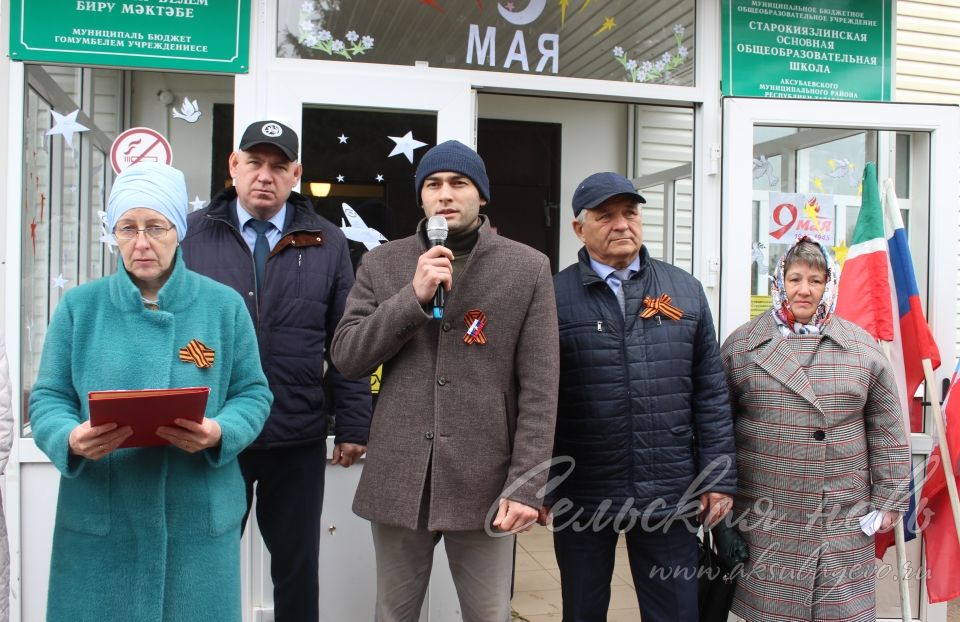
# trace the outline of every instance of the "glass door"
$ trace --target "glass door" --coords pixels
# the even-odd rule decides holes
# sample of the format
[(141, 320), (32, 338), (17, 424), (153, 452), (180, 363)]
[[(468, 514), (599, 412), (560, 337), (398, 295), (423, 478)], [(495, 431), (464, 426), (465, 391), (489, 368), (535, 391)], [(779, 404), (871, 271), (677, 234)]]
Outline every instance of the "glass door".
[(953, 360), (956, 344), (956, 238), (958, 186), (957, 177), (958, 154), (956, 150), (960, 110), (954, 106), (762, 100), (729, 98), (724, 103), (723, 204), (722, 248), (723, 252), (720, 334), (721, 338), (749, 319), (764, 300), (752, 297), (767, 295), (764, 268), (770, 269), (785, 248), (773, 235), (786, 224), (790, 216), (776, 211), (771, 203), (786, 194), (812, 194), (832, 209), (834, 221), (827, 240), (831, 246), (847, 246), (860, 208), (859, 183), (865, 161), (877, 162), (879, 180), (894, 179), (908, 234), (923, 302), (944, 361)]
[[(344, 217), (343, 202), (355, 209), (362, 203), (380, 203), (389, 208), (398, 236), (410, 235), (421, 215), (412, 185), (416, 162), (433, 145), (452, 138), (476, 148), (476, 95), (469, 82), (457, 79), (441, 80), (392, 75), (401, 71), (344, 71), (342, 64), (301, 61), (279, 62), (270, 73), (269, 80), (276, 88), (268, 87), (265, 105), (257, 105), (263, 93), (262, 76), (258, 94), (245, 97), (243, 91), (253, 86), (252, 80), (238, 78), (234, 122), (237, 135), (251, 121), (261, 118), (276, 118), (296, 130), (301, 138), (301, 159), (304, 169), (300, 192), (313, 197), (320, 212), (338, 225)], [(296, 84), (296, 89), (282, 86)]]
[[(740, 99), (724, 100), (723, 205), (721, 238), (722, 256), (719, 334), (721, 341), (737, 327), (770, 307), (770, 274), (798, 231), (814, 235), (832, 249), (841, 263), (851, 240), (861, 204), (861, 181), (865, 163), (876, 161), (879, 181), (894, 180), (899, 209), (906, 228), (922, 302), (944, 362), (937, 378), (949, 377), (957, 346), (957, 143), (960, 115), (956, 106)], [(924, 425), (921, 393), (915, 401), (918, 414), (911, 427), (915, 465), (921, 465), (932, 447), (931, 424)], [(881, 619), (900, 619), (900, 607), (896, 583), (889, 577), (878, 581), (877, 615)], [(915, 578), (910, 583), (913, 617), (932, 621), (942, 614), (927, 606), (923, 583)], [(920, 568), (922, 551), (919, 539), (908, 543), (908, 559), (914, 568)], [(896, 564), (892, 548), (883, 563)]]
[[(415, 165), (430, 147), (452, 138), (476, 148), (476, 94), (470, 83), (461, 79), (427, 79), (414, 67), (383, 68), (368, 65), (280, 59), (272, 61), (266, 76), (237, 76), (234, 103), (234, 137), (238, 137), (249, 123), (259, 119), (277, 119), (294, 129), (300, 135), (303, 175), (298, 191), (310, 198), (319, 213), (339, 226), (358, 215), (366, 225), (393, 239), (411, 235), (423, 214), (414, 190)], [(327, 466), (320, 557), (320, 601), (324, 619), (336, 620), (373, 619), (376, 589), (374, 552), (368, 522), (353, 515), (351, 508), (363, 461), (349, 469)], [(244, 605), (253, 620), (273, 619), (273, 587), (270, 574), (270, 557), (255, 529), (248, 531), (243, 546)], [(455, 620), (459, 607), (443, 547), (438, 547), (422, 620)], [(327, 448), (332, 452), (333, 442), (329, 438)]]

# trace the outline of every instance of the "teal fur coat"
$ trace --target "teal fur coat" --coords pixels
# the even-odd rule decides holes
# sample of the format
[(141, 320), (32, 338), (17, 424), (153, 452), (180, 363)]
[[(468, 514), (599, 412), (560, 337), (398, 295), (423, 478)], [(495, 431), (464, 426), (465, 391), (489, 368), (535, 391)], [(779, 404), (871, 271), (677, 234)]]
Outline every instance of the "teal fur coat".
[[(236, 457), (258, 435), (268, 415), (272, 397), (261, 368), (254, 326), (240, 296), (229, 288), (185, 268), (178, 249), (174, 271), (159, 293), (159, 310), (145, 309), (139, 291), (121, 265), (115, 274), (67, 291), (55, 310), (46, 335), (38, 377), (30, 396), (30, 417), (34, 440), (61, 473), (49, 584), (47, 620), (54, 621), (240, 621), (240, 529), (246, 506), (244, 484)], [(205, 417), (217, 419), (223, 433), (220, 447), (189, 454), (171, 446), (119, 449), (96, 462), (69, 454), (68, 437), (75, 427), (88, 419), (87, 392), (95, 390), (165, 388), (210, 386)], [(179, 350), (195, 338), (216, 352), (213, 366), (205, 369), (179, 359)]]

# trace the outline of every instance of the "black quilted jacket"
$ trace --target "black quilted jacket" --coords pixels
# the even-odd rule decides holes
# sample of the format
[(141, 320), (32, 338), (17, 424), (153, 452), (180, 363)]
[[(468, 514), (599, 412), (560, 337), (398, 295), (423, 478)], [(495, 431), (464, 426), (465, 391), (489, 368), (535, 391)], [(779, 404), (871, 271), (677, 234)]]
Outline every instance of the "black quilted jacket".
[[(334, 412), (336, 442), (366, 444), (371, 413), (370, 380), (347, 380), (329, 362), (329, 346), (354, 278), (345, 237), (338, 227), (316, 214), (307, 198), (291, 192), (282, 237), (267, 259), (261, 293), (257, 297), (252, 254), (239, 231), (235, 205), (236, 191), (229, 187), (217, 195), (206, 209), (189, 214), (187, 234), (181, 245), (185, 262), (189, 268), (227, 285), (239, 292), (247, 304), (257, 331), (261, 362), (274, 398), (271, 413), (261, 434), (251, 446), (262, 448), (315, 442), (327, 436), (326, 411)], [(334, 404), (325, 406), (324, 380), (330, 385)]]
[[(694, 509), (700, 494), (709, 490), (733, 494), (736, 490), (735, 445), (727, 388), (710, 310), (700, 282), (682, 270), (653, 258), (641, 246), (640, 271), (624, 283), (626, 322), (610, 287), (592, 270), (586, 249), (580, 250), (579, 261), (554, 276), (559, 321), (561, 368), (555, 456), (569, 456), (576, 462), (572, 472), (548, 498), (556, 508), (563, 497), (584, 510), (583, 521), (594, 513), (611, 516), (632, 511), (659, 517), (677, 513), (689, 501)], [(645, 297), (657, 298), (666, 293), (683, 313), (678, 321), (659, 314), (647, 319), (639, 317)], [(570, 463), (553, 467), (554, 482)], [(694, 482), (702, 471), (704, 483)]]

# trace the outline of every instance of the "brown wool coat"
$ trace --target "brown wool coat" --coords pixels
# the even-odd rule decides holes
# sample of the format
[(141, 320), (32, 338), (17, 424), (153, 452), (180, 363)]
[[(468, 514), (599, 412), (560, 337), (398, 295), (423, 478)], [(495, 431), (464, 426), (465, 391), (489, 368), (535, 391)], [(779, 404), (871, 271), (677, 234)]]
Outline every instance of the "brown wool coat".
[[(478, 530), (489, 524), (501, 496), (539, 508), (547, 469), (525, 482), (523, 476), (551, 457), (555, 424), (559, 363), (557, 321), (551, 272), (547, 258), (531, 248), (496, 235), (484, 219), (475, 248), (446, 298), (445, 317), (438, 321), (427, 315), (416, 299), (411, 283), (418, 258), (427, 248), (420, 234), (386, 244), (365, 255), (332, 344), (331, 355), (340, 372), (349, 377), (363, 377), (383, 363), (380, 393), (371, 427), (366, 461), (352, 509), (359, 515), (377, 523), (416, 529), (424, 485), (430, 485), (428, 528), (432, 530)], [(476, 308), (486, 314), (485, 345), (465, 344), (465, 313)]]
[(736, 330), (722, 345), (721, 355), (727, 370), (737, 443), (738, 489), (735, 506), (737, 517), (749, 510), (740, 523), (752, 555), (739, 581), (732, 611), (750, 622), (819, 620), (874, 621), (873, 538), (862, 533), (857, 519), (873, 509), (902, 511), (907, 508), (910, 458), (893, 371), (874, 340), (858, 326), (835, 316), (827, 323), (812, 356), (797, 355), (797, 340), (818, 338), (810, 336), (781, 336), (770, 313), (766, 312)]

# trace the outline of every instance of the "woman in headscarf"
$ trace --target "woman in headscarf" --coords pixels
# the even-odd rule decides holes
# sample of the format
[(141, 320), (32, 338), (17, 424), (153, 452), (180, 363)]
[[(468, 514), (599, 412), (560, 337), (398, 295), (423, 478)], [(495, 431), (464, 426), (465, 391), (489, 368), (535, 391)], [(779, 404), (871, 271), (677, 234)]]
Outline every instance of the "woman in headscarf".
[(740, 576), (732, 611), (749, 622), (776, 620), (813, 621), (875, 621), (874, 543), (859, 523), (867, 515), (872, 525), (890, 528), (908, 506), (910, 457), (893, 370), (875, 340), (861, 328), (834, 315), (839, 272), (825, 247), (804, 235), (784, 255), (777, 265), (772, 288), (773, 308), (735, 330), (720, 349), (728, 376), (737, 445), (738, 489), (734, 511), (750, 550), (750, 559)]
[[(123, 171), (114, 181), (107, 208), (108, 224), (116, 238), (123, 261), (115, 274), (67, 291), (56, 308), (47, 331), (38, 377), (30, 397), (30, 418), (35, 441), (61, 473), (48, 594), (47, 620), (146, 621), (240, 620), (240, 529), (245, 510), (245, 493), (236, 455), (260, 433), (272, 400), (260, 363), (254, 328), (240, 296), (231, 289), (186, 269), (180, 257), (179, 242), (185, 235), (187, 197), (183, 173), (163, 164), (139, 163)], [(208, 403), (201, 423), (176, 417), (174, 425), (158, 427), (155, 434), (171, 444), (161, 447), (119, 448), (131, 433), (131, 427), (106, 424), (90, 427), (87, 392), (98, 390), (171, 388), (209, 386)], [(202, 361), (181, 356), (179, 351), (195, 340), (209, 353)]]

